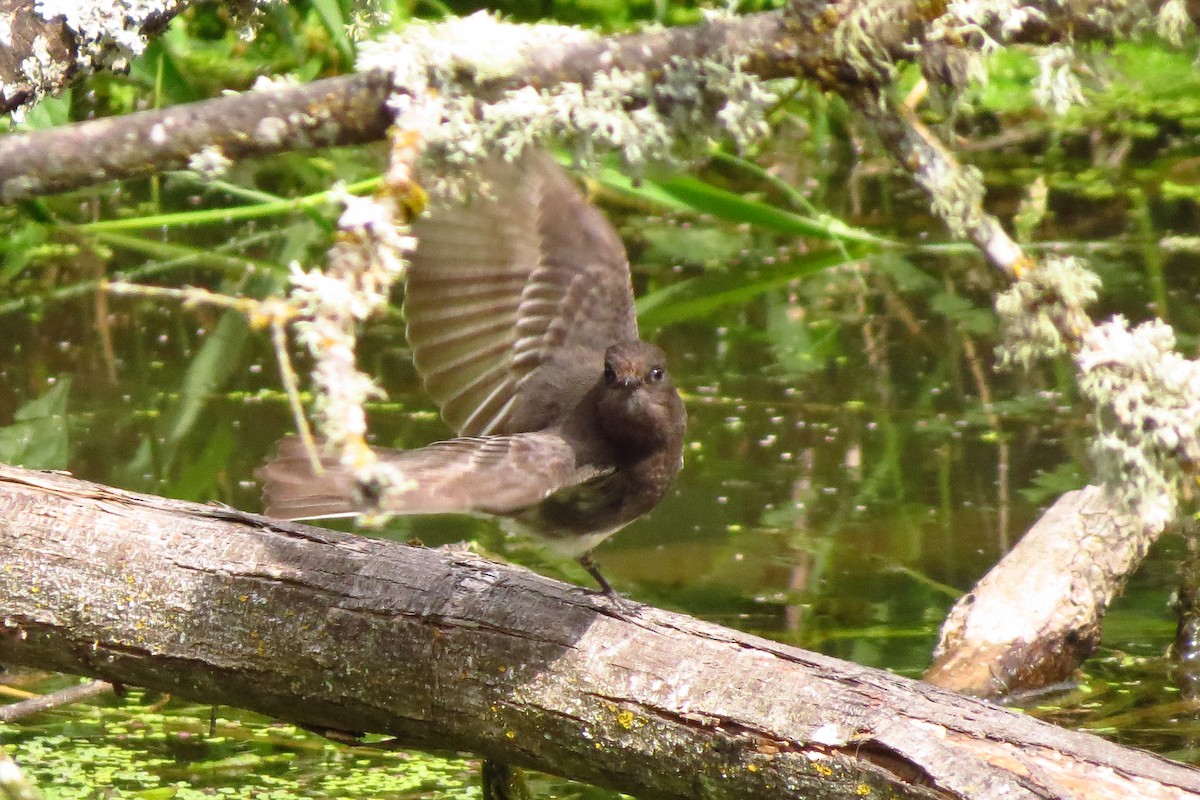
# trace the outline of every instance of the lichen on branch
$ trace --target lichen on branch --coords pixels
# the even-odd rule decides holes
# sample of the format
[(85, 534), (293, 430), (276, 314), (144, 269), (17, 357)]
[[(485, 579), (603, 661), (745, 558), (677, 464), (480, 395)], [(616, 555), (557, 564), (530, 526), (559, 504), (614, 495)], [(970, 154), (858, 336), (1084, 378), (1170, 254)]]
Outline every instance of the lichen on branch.
[(1094, 405), (1093, 419), (1098, 431), (1091, 446), (1095, 471), (1106, 488), (1148, 533), (1157, 534), (1178, 518), (1181, 500), (1190, 489), (1190, 479), (1200, 462), (1200, 361), (1186, 359), (1177, 352), (1172, 327), (1157, 319), (1132, 327), (1121, 315), (1094, 326), (1085, 308), (1097, 298), (1099, 278), (1075, 258), (1047, 258), (995, 301), (1005, 339), (999, 351), (1002, 364), (1029, 367), (1038, 359), (1071, 354), (1077, 367), (1080, 392)]
[(363, 47), (359, 68), (383, 70), (391, 75), (396, 89), (391, 101), (399, 126), (421, 135), (434, 193), (457, 192), (454, 174), (469, 174), (476, 162), (495, 155), (514, 160), (526, 147), (551, 140), (564, 143), (578, 160), (591, 163), (600, 151), (614, 150), (629, 169), (638, 174), (654, 163), (674, 163), (703, 153), (714, 139), (727, 138), (741, 149), (767, 134), (766, 113), (776, 99), (759, 78), (744, 71), (742, 58), (726, 54), (700, 59), (674, 58), (645, 70), (602, 69), (583, 81), (563, 81), (550, 88), (523, 87), (505, 91), (490, 99), (479, 99), (480, 88), (509, 74), (528, 61), (536, 48), (545, 49), (547, 42), (575, 43), (596, 38), (592, 34), (561, 25), (520, 25), (504, 23), (482, 12), (466, 18), (433, 25), (413, 25), (400, 34)]
[(1048, 258), (1027, 272), (996, 298), (995, 307), (1000, 320), (1003, 339), (998, 351), (1001, 366), (1018, 366), (1027, 369), (1041, 359), (1051, 359), (1072, 351), (1081, 332), (1092, 325), (1086, 310), (1097, 298), (1100, 285), (1100, 278), (1075, 257)]
[(1200, 361), (1186, 359), (1175, 350), (1176, 342), (1172, 327), (1158, 319), (1151, 320), (1131, 328), (1125, 318), (1118, 316), (1083, 333), (1075, 360), (1080, 373), (1080, 390), (1096, 404), (1095, 419), (1097, 434), (1091, 448), (1098, 475), (1152, 533), (1158, 533), (1177, 519), (1181, 497), (1194, 486), (1194, 473), (1200, 462)]

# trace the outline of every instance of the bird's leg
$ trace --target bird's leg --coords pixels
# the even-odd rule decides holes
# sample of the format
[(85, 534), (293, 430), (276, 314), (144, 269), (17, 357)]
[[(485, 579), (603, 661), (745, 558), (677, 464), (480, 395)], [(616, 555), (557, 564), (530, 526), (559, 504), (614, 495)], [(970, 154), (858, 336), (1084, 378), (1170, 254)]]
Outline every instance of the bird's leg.
[(578, 563), (590, 574), (600, 587), (603, 594), (608, 597), (614, 599), (621, 598), (618, 594), (600, 572), (589, 551), (581, 556), (577, 557)]
[(601, 588), (601, 594), (608, 600), (609, 613), (627, 622), (633, 622), (638, 615), (641, 604), (623, 597), (617, 593), (603, 576), (589, 553), (576, 558), (579, 564), (594, 578)]

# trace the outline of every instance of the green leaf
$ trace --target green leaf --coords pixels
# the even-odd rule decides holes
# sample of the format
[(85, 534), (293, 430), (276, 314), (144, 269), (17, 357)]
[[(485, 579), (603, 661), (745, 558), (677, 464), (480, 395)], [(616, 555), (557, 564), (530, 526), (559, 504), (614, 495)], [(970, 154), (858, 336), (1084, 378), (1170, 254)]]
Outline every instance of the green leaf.
[(27, 266), (34, 251), (46, 242), (46, 230), (44, 226), (33, 223), (27, 223), (14, 230), (10, 230), (8, 236), (0, 238), (0, 285), (11, 282)]
[(178, 795), (178, 788), (173, 786), (162, 787), (132, 792), (131, 796), (143, 800), (170, 800)]
[(645, 332), (672, 323), (704, 316), (725, 305), (745, 302), (769, 290), (783, 286), (796, 279), (837, 266), (858, 260), (861, 256), (854, 253), (848, 255), (839, 250), (828, 250), (752, 270), (715, 272), (695, 277), (650, 293), (638, 302), (639, 321)]
[(749, 235), (726, 228), (707, 226), (682, 227), (677, 225), (648, 225), (641, 233), (648, 246), (644, 257), (647, 261), (672, 263), (678, 261), (682, 255), (689, 263), (700, 265), (720, 265), (735, 259), (749, 244)]
[(56, 97), (46, 97), (39, 101), (27, 114), (25, 120), (25, 126), (34, 130), (41, 130), (64, 125), (70, 122), (71, 90), (69, 89)]
[(763, 201), (753, 200), (717, 187), (691, 176), (681, 176), (657, 180), (647, 179), (638, 184), (618, 171), (610, 169), (602, 172), (599, 182), (608, 189), (628, 198), (683, 213), (712, 216), (731, 223), (752, 225), (763, 230), (821, 239), (887, 245), (889, 241), (870, 232), (849, 226), (835, 218), (812, 218), (786, 211)]
[(750, 199), (714, 186), (691, 176), (679, 176), (659, 183), (663, 191), (698, 212), (736, 223), (745, 223), (761, 228), (789, 234), (825, 239), (844, 239), (853, 241), (880, 242), (879, 238), (868, 232), (851, 228), (832, 218), (821, 220), (792, 213), (765, 202)]
[(941, 291), (930, 299), (930, 309), (952, 320), (957, 321), (965, 317), (974, 307), (970, 301), (962, 296)]
[(1019, 493), (1030, 503), (1035, 505), (1047, 503), (1070, 491), (1082, 488), (1087, 484), (1087, 477), (1076, 462), (1065, 462), (1048, 471), (1039, 471), (1032, 480), (1030, 486), (1020, 489)]
[(169, 45), (161, 38), (156, 38), (149, 43), (143, 56), (131, 62), (129, 75), (148, 86), (155, 87), (155, 107), (181, 104), (203, 99), (204, 93), (190, 82), (188, 78), (181, 70)]
[(776, 362), (789, 375), (803, 375), (825, 369), (842, 351), (838, 327), (833, 321), (826, 319), (814, 319), (798, 320), (793, 317), (796, 307), (782, 301), (772, 303), (767, 312), (767, 333)]
[(892, 252), (885, 252), (873, 260), (872, 267), (873, 271), (890, 277), (901, 291), (919, 294), (930, 294), (941, 291), (942, 283), (916, 266), (907, 258), (900, 254)]
[(26, 403), (14, 413), (14, 423), (0, 429), (0, 462), (18, 465), (34, 469), (62, 469), (67, 466), (69, 455), (69, 440), (66, 421), (66, 407), (71, 381), (70, 377), (62, 377), (44, 396)]
[(347, 65), (353, 65), (355, 58), (355, 48), (346, 33), (346, 23), (338, 0), (311, 0), (313, 6), (321, 20), (331, 40), (336, 47)]
[(136, 484), (142, 475), (155, 473), (153, 467), (157, 462), (160, 478), (170, 475), (180, 455), (185, 438), (196, 430), (199, 421), (212, 396), (226, 384), (239, 368), (242, 352), (249, 337), (249, 328), (240, 312), (230, 311), (224, 314), (213, 331), (206, 339), (187, 369), (176, 400), (164, 411), (156, 427), (157, 453), (149, 440), (144, 441), (131, 461), (124, 468), (124, 479), (131, 485)]
[(166, 485), (163, 493), (174, 498), (202, 501), (220, 496), (220, 483), (237, 445), (236, 437), (228, 425), (222, 424), (209, 434), (201, 451), (181, 461), (179, 474)]

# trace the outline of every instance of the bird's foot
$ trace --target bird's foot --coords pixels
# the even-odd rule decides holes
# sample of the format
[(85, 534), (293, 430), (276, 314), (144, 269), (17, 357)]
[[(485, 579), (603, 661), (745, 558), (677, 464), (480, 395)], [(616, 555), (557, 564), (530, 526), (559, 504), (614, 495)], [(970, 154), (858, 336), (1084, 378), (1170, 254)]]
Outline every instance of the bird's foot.
[(603, 576), (589, 553), (577, 558), (577, 560), (599, 585), (601, 591), (592, 593), (593, 597), (603, 597), (607, 603), (608, 610), (612, 615), (626, 621), (632, 621), (632, 618), (637, 616), (643, 604), (620, 595)]
[(615, 593), (602, 593), (594, 595), (603, 598), (607, 606), (605, 612), (626, 622), (635, 622), (645, 604)]

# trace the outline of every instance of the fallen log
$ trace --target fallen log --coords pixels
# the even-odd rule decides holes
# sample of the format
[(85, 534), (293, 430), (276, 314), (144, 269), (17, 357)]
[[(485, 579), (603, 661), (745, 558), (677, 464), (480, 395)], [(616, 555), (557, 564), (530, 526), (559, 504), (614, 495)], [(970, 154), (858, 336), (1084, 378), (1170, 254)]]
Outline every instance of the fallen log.
[(646, 798), (822, 797), (979, 798), (1200, 798), (1200, 770), (1029, 718), (942, 689), (649, 607), (615, 604), (597, 594), (467, 554), (421, 548), (266, 519), (228, 509), (124, 492), (60, 475), (0, 466), (0, 663), (18, 663), (168, 691), (201, 701), (235, 705), (319, 729), (387, 733), (414, 747), (463, 750), (633, 793)]
[(989, 698), (1033, 690), (1068, 680), (1100, 643), (1103, 619), (1111, 602), (1123, 591), (1126, 582), (1158, 535), (1129, 518), (1117, 501), (1097, 485), (1064, 494), (999, 562), (968, 593), (958, 600), (945, 621), (926, 681), (959, 692)]

